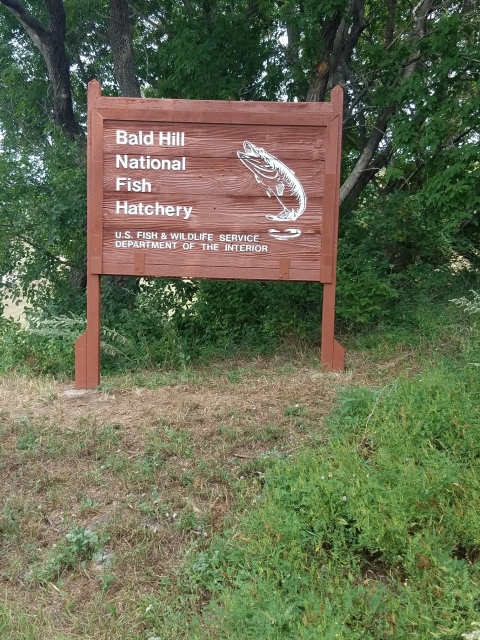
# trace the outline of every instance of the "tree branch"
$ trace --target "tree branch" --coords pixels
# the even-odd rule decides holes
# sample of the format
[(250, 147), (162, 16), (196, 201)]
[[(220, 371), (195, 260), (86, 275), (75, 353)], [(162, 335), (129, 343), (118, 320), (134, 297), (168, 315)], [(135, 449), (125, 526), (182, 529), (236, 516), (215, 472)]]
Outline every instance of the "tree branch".
[(362, 175), (366, 172), (384, 136), (389, 118), (394, 111), (395, 107), (391, 105), (382, 110), (376, 121), (369, 139), (360, 155), (354, 168), (343, 184), (340, 191), (340, 202), (341, 204), (349, 197), (353, 195), (357, 182), (363, 181)]
[(16, 0), (0, 0), (1, 4), (5, 6), (17, 19), (39, 50), (41, 51), (42, 43), (46, 37), (47, 33), (43, 25), (30, 14), (21, 3)]
[[(358, 186), (365, 180), (364, 176), (371, 174), (370, 179), (378, 172), (378, 168), (369, 166), (372, 161), (385, 134), (389, 119), (396, 109), (396, 105), (392, 104), (382, 109), (373, 128), (372, 132), (352, 171), (343, 184), (340, 191), (340, 204), (360, 193)], [(432, 8), (434, 0), (423, 0), (412, 29), (411, 38), (414, 46), (414, 50), (406, 62), (403, 71), (397, 79), (395, 85), (399, 84), (402, 80), (408, 78), (415, 70), (421, 58), (420, 53), (415, 46), (421, 38), (425, 36), (427, 18)]]
[(27, 11), (23, 5), (17, 0), (0, 0), (1, 4), (7, 8), (18, 20), (42, 55), (47, 67), (54, 94), (54, 110), (53, 117), (55, 121), (70, 138), (83, 137), (83, 132), (74, 115), (70, 78), (70, 69), (65, 49), (66, 17), (62, 0), (45, 0), (45, 4), (49, 17), (49, 25), (47, 29)]
[(62, 0), (44, 0), (49, 16), (49, 22), (48, 31), (50, 35), (59, 41), (64, 41), (66, 33), (66, 16)]

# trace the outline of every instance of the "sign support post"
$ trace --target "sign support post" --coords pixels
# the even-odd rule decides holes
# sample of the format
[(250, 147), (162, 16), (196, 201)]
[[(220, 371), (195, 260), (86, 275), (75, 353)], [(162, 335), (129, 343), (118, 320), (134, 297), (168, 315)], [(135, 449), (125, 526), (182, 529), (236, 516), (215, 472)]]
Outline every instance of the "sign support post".
[(330, 143), (335, 151), (326, 162), (325, 177), (324, 214), (327, 207), (331, 208), (329, 217), (332, 222), (332, 250), (330, 258), (331, 264), (331, 276), (329, 282), (324, 282), (322, 317), (321, 346), (321, 362), (326, 370), (344, 371), (344, 359), (345, 353), (344, 348), (334, 339), (337, 254), (338, 234), (340, 175), (342, 142), (343, 92), (340, 86), (335, 86), (331, 92), (331, 101), (334, 107), (334, 112), (337, 117), (327, 127), (327, 145)]
[(103, 123), (98, 114), (93, 111), (97, 100), (101, 95), (101, 87), (97, 80), (92, 80), (88, 86), (87, 189), (87, 287), (86, 291), (87, 303), (87, 329), (75, 342), (75, 388), (96, 388), (100, 382), (100, 334), (101, 294), (100, 279), (102, 255), (102, 231), (103, 187), (102, 183), (103, 171), (103, 156), (102, 145)]
[(316, 281), (324, 285), (320, 362), (326, 370), (344, 371), (344, 349), (334, 338), (336, 275), (343, 99), (342, 88), (334, 87), (329, 103), (285, 103), (210, 101), (102, 97), (100, 84), (94, 79), (88, 85), (87, 195), (87, 329), (75, 342), (75, 388), (95, 388), (100, 382), (100, 275), (258, 280)]

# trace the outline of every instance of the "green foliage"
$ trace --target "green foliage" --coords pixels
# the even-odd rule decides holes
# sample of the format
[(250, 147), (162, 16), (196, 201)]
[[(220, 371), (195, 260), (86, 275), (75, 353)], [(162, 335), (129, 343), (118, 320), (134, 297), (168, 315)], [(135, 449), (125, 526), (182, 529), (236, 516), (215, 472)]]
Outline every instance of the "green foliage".
[[(0, 345), (2, 357), (0, 359), (0, 372), (6, 372), (15, 369), (19, 371), (31, 371), (44, 374), (72, 374), (74, 363), (74, 346), (75, 340), (85, 329), (86, 321), (82, 318), (72, 314), (68, 316), (58, 316), (36, 320), (32, 319), (30, 328), (24, 328), (12, 320), (0, 319)], [(129, 340), (114, 329), (103, 325), (101, 337), (101, 347), (105, 355), (105, 363), (107, 368), (117, 366), (117, 362), (124, 366), (134, 360), (137, 355)]]
[(293, 460), (280, 460), (266, 470), (265, 489), (259, 506), (243, 518), (234, 532), (230, 531), (215, 541), (210, 549), (193, 558), (189, 571), (191, 588), (208, 589), (215, 598), (203, 616), (203, 625), (214, 628), (219, 638), (374, 638), (437, 637), (456, 638), (478, 618), (480, 502), (479, 464), (480, 456), (480, 390), (478, 370), (451, 366), (431, 368), (414, 377), (403, 376), (378, 391), (362, 388), (345, 390), (339, 407), (329, 419), (330, 441), (322, 450), (303, 452)]
[[(282, 349), (286, 338), (293, 338), (293, 345), (318, 342), (321, 317), (321, 286), (314, 283), (178, 283), (174, 285), (158, 280), (143, 287), (132, 310), (124, 309), (115, 319), (106, 317), (102, 325), (102, 371), (108, 374), (123, 371), (140, 372), (149, 369), (150, 373), (135, 373), (132, 383), (155, 387), (166, 384), (178, 375), (164, 369), (183, 370), (182, 379), (189, 380), (193, 374), (188, 367), (192, 363), (238, 352), (269, 353)], [(341, 249), (339, 289), (337, 307), (339, 319), (355, 331), (357, 344), (371, 349), (390, 343), (393, 350), (398, 341), (417, 347), (447, 331), (457, 332), (458, 315), (446, 301), (477, 284), (474, 276), (465, 281), (463, 276), (453, 277), (449, 270), (436, 270), (426, 265), (419, 265), (407, 274), (388, 273), (388, 264), (382, 256), (370, 260), (370, 267), (356, 267), (373, 242), (367, 234), (359, 244), (359, 253), (345, 260)], [(12, 320), (0, 319), (0, 373), (12, 371), (72, 376), (74, 366), (74, 341), (86, 327), (82, 316), (67, 315), (33, 320), (28, 330)], [(239, 367), (226, 373), (230, 381), (240, 382), (245, 372)], [(382, 318), (376, 329), (372, 324), (375, 318)], [(466, 327), (460, 331), (471, 331)]]
[[(169, 17), (168, 31), (163, 39), (162, 46), (157, 48), (152, 58), (147, 51), (153, 47), (157, 33), (147, 33), (142, 50), (140, 66), (147, 72), (149, 85), (145, 92), (148, 97), (177, 97), (193, 99), (265, 99), (262, 80), (263, 64), (274, 52), (275, 43), (270, 39), (271, 19), (267, 12), (251, 11), (251, 4), (246, 0), (241, 0), (234, 5), (226, 0), (215, 2), (192, 2), (183, 7), (170, 0), (163, 4), (164, 15)], [(271, 99), (276, 93), (270, 92)]]
[(463, 297), (456, 299), (452, 300), (455, 304), (469, 313), (480, 313), (480, 295), (478, 292), (471, 290), (472, 298)]
[(76, 312), (84, 308), (84, 297), (77, 285), (83, 274), (86, 245), (85, 228), (86, 201), (85, 186), (85, 153), (74, 144), (58, 136), (48, 141), (44, 140), (33, 149), (16, 145), (12, 149), (4, 148), (0, 154), (0, 181), (8, 187), (9, 199), (0, 198), (1, 223), (0, 228), (0, 273), (11, 275), (9, 293), (14, 296), (22, 296), (45, 311), (49, 309), (63, 313), (68, 310)]
[(374, 238), (364, 219), (360, 221), (356, 217), (350, 224), (340, 242), (339, 246), (337, 280), (337, 299), (336, 310), (338, 317), (356, 324), (366, 324), (388, 315), (392, 308), (392, 303), (398, 295), (392, 275), (392, 269), (388, 259), (382, 251), (378, 238)]
[(186, 340), (200, 340), (206, 345), (218, 345), (219, 349), (232, 350), (239, 344), (250, 344), (257, 348), (270, 349), (281, 335), (289, 334), (304, 338), (310, 332), (314, 323), (317, 330), (322, 296), (321, 286), (315, 283), (214, 282), (205, 281), (198, 283), (194, 301), (189, 310), (179, 318), (174, 320), (179, 330)]
[[(424, 37), (412, 37), (412, 27), (418, 15), (407, 0), (397, 1), (391, 44), (386, 46), (389, 16), (388, 3), (366, 0), (362, 33), (352, 52), (344, 88), (347, 107), (355, 104), (344, 125), (343, 179), (350, 174), (383, 108), (395, 105), (379, 153), (391, 148), (390, 160), (358, 198), (344, 204), (340, 222), (337, 313), (345, 325), (368, 325), (390, 315), (401, 295), (425, 279), (438, 284), (453, 264), (476, 270), (479, 264), (480, 150), (478, 143), (480, 27), (471, 3), (434, 4)], [(0, 85), (6, 89), (0, 94), (0, 181), (4, 188), (0, 197), (0, 287), (17, 299), (26, 298), (34, 309), (34, 317), (45, 323), (70, 314), (79, 317), (85, 308), (85, 264), (86, 170), (84, 141), (69, 141), (51, 121), (52, 97), (42, 56), (13, 16), (2, 7), (0, 11)], [(312, 71), (322, 56), (325, 21), (343, 15), (345, 29), (353, 28), (352, 4), (342, 0), (289, 0), (279, 3), (224, 0), (152, 3), (136, 0), (131, 5), (136, 70), (145, 97), (250, 100), (305, 100), (312, 78)], [(322, 297), (321, 286), (315, 283), (139, 282), (132, 278), (104, 278), (102, 286), (103, 326), (112, 333), (105, 338), (104, 371), (163, 365), (185, 366), (191, 358), (246, 348), (271, 351), (285, 335), (317, 341)], [(66, 41), (76, 118), (85, 127), (87, 80), (96, 76), (106, 95), (118, 95), (108, 38), (108, 2), (64, 0), (67, 20)], [(72, 372), (72, 335), (32, 335), (2, 323), (0, 327), (1, 371), (27, 365), (40, 372)], [(42, 3), (31, 3), (28, 9), (46, 25), (46, 11)], [(422, 56), (413, 74), (401, 77), (409, 57)]]

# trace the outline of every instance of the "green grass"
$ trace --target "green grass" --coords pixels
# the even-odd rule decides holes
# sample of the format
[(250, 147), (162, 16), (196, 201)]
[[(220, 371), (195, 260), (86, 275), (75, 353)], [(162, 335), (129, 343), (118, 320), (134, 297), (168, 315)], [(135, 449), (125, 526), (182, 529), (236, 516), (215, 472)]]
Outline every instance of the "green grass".
[[(478, 340), (471, 338), (447, 361), (444, 349), (439, 348), (439, 363), (416, 374), (403, 374), (382, 388), (352, 387), (342, 393), (339, 408), (328, 418), (329, 444), (315, 450), (304, 450), (293, 459), (278, 459), (266, 469), (264, 490), (260, 500), (232, 528), (216, 539), (208, 550), (193, 556), (177, 585), (181, 595), (169, 599), (166, 608), (159, 600), (146, 615), (153, 635), (180, 637), (180, 606), (199, 607), (199, 601), (212, 601), (193, 617), (186, 638), (271, 639), (441, 638), (460, 639), (480, 618), (480, 370), (467, 363), (474, 352), (478, 354)], [(299, 413), (288, 406), (285, 413)]]
[[(174, 371), (148, 371), (105, 379), (99, 391), (65, 401), (60, 384), (30, 378), (6, 379), (0, 422), (0, 467), (5, 479), (0, 517), (1, 559), (0, 639), (18, 640), (90, 638), (94, 640), (203, 639), (312, 639), (460, 638), (480, 616), (480, 368), (468, 363), (480, 362), (480, 336), (474, 319), (447, 302), (430, 301), (404, 309), (405, 319), (340, 339), (349, 347), (351, 373), (341, 377), (320, 372), (317, 350), (267, 359), (225, 361)], [(324, 419), (338, 392), (336, 408)]]

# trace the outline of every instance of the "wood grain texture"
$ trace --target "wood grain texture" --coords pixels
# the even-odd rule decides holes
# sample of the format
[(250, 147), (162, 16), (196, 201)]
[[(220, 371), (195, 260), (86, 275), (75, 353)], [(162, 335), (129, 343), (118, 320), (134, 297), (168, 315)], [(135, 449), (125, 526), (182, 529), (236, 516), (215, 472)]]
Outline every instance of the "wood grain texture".
[[(335, 314), (336, 278), (339, 206), (340, 176), (342, 141), (343, 90), (337, 86), (330, 92), (336, 118), (329, 124), (327, 132), (325, 189), (329, 195), (324, 203), (325, 227), (328, 227), (328, 249), (330, 256), (326, 255), (325, 246), (322, 255), (322, 280), (326, 283), (324, 287), (321, 339), (321, 362), (326, 370), (343, 371), (345, 352), (343, 348), (335, 339)], [(324, 230), (324, 242), (326, 245), (325, 230)], [(327, 272), (330, 277), (325, 280)]]
[[(225, 158), (209, 158), (189, 158), (186, 162), (186, 170), (143, 170), (116, 168), (111, 156), (106, 158), (103, 177), (104, 192), (115, 192), (117, 176), (127, 176), (134, 180), (144, 179), (151, 183), (152, 193), (175, 193), (179, 192), (197, 194), (225, 194), (248, 195), (253, 197), (265, 194), (266, 189), (256, 181), (254, 175), (240, 163), (239, 159)], [(297, 160), (294, 165), (296, 175), (306, 192), (307, 198), (321, 195), (324, 174), (323, 163), (318, 162), (313, 169), (311, 161)], [(116, 193), (128, 193), (124, 188)], [(290, 190), (286, 187), (286, 194)]]
[[(171, 122), (138, 122), (106, 121), (104, 133), (104, 161), (103, 244), (104, 272), (141, 273), (132, 253), (144, 251), (143, 275), (170, 275), (180, 277), (206, 277), (210, 268), (213, 277), (232, 278), (319, 280), (322, 225), (326, 127), (253, 125), (184, 124), (173, 126)], [(240, 160), (236, 153), (244, 150), (244, 140), (251, 142), (286, 163), (301, 183), (307, 198), (307, 208), (297, 220), (273, 220), (266, 218), (278, 216), (285, 207), (293, 211), (300, 205), (287, 183), (279, 201), (272, 189), (268, 198), (267, 187), (276, 187), (277, 181), (261, 177), (263, 185)], [(143, 161), (166, 158), (170, 160), (181, 158), (185, 170), (124, 168), (120, 163), (143, 156)], [(126, 177), (147, 182), (146, 191), (141, 193), (128, 192), (125, 182)], [(268, 231), (274, 229), (281, 235), (291, 229), (298, 229), (301, 235), (284, 240), (274, 238)], [(131, 141), (147, 140), (147, 144), (128, 145), (128, 134), (133, 134)], [(160, 131), (164, 141), (177, 143), (158, 145)], [(116, 135), (118, 129), (127, 134)]]
[[(249, 228), (251, 224), (262, 229), (269, 229), (273, 223), (265, 218), (267, 214), (276, 215), (281, 209), (276, 199), (260, 195), (253, 197), (241, 195), (217, 195), (214, 201), (207, 189), (202, 194), (186, 194), (182, 191), (163, 194), (129, 194), (125, 198), (125, 192), (105, 192), (103, 207), (103, 226), (108, 225), (114, 221), (127, 219), (133, 224), (137, 218), (142, 218), (142, 224), (149, 224), (152, 220), (161, 219), (173, 226), (174, 230), (182, 230), (185, 226), (185, 222), (175, 216), (140, 216), (120, 214), (116, 214), (117, 201), (122, 202), (126, 200), (130, 203), (153, 203), (158, 202), (164, 205), (193, 207), (187, 224), (199, 228), (205, 224), (213, 224), (221, 226), (236, 224), (239, 216), (243, 228)], [(296, 226), (318, 225), (321, 221), (324, 201), (322, 197), (312, 197), (307, 200), (307, 206), (305, 212), (295, 222)], [(286, 197), (284, 202), (290, 202)]]
[[(313, 161), (324, 160), (326, 127), (311, 127), (285, 126), (278, 128), (266, 125), (228, 125), (157, 122), (106, 121), (104, 131), (104, 151), (107, 157), (112, 154), (121, 153), (129, 153), (133, 155), (149, 154), (153, 157), (169, 157), (181, 154), (187, 157), (236, 157), (237, 151), (242, 151), (242, 144), (245, 139), (267, 149), (273, 154), (286, 160), (301, 159)], [(133, 134), (153, 132), (153, 145), (116, 144), (116, 130), (122, 130)], [(164, 144), (159, 145), (159, 134), (177, 133), (182, 131), (184, 144), (180, 146)]]
[(196, 113), (201, 113), (204, 121), (208, 122), (208, 113), (216, 113), (237, 114), (243, 116), (243, 121), (248, 123), (248, 116), (254, 114), (263, 114), (267, 117), (273, 115), (287, 115), (293, 120), (300, 116), (314, 116), (320, 114), (334, 114), (334, 106), (331, 102), (317, 103), (310, 102), (296, 103), (258, 101), (254, 102), (244, 101), (166, 99), (158, 99), (102, 96), (95, 105), (102, 108), (112, 108), (124, 111), (128, 109), (125, 119), (134, 119), (131, 112), (138, 108), (156, 114), (153, 119), (162, 120), (162, 114), (168, 114), (168, 118), (171, 119), (171, 114), (180, 111)]
[[(154, 262), (192, 264), (219, 265), (223, 262), (227, 265), (244, 265), (253, 261), (254, 264), (267, 261), (271, 258), (277, 260), (282, 257), (290, 257), (293, 252), (292, 261), (300, 261), (306, 264), (314, 260), (320, 262), (318, 254), (321, 248), (321, 240), (319, 235), (314, 235), (307, 240), (300, 238), (295, 239), (295, 251), (288, 247), (286, 243), (260, 237), (258, 241), (239, 240), (235, 241), (224, 241), (215, 237), (211, 240), (206, 238), (187, 238), (179, 239), (158, 237), (150, 241), (134, 239), (116, 239), (112, 233), (106, 233), (104, 244), (104, 258), (111, 261), (114, 254), (119, 263), (127, 259), (130, 253), (144, 249)], [(213, 245), (218, 245), (218, 250), (207, 251), (202, 245)], [(191, 250), (182, 250), (183, 244), (195, 245)], [(121, 243), (129, 245), (130, 249), (121, 248)], [(159, 244), (165, 244), (170, 245), (165, 248)], [(239, 249), (244, 246), (249, 248)]]
[(101, 94), (100, 84), (96, 81), (90, 81), (88, 88), (88, 127), (87, 150), (87, 331), (77, 340), (75, 356), (75, 382), (76, 388), (95, 388), (100, 383), (100, 309), (101, 305), (100, 282), (99, 274), (102, 270), (102, 242), (103, 222), (102, 217), (103, 195), (103, 120), (96, 110), (95, 105)]
[[(185, 111), (175, 110), (168, 114), (170, 122), (214, 123), (223, 124), (265, 124), (277, 126), (326, 126), (335, 117), (333, 113), (301, 114), (300, 115), (262, 112), (253, 111), (247, 115), (248, 120), (246, 123), (246, 114), (240, 112), (204, 111)], [(98, 111), (104, 120), (132, 120), (146, 122), (151, 121), (153, 117), (162, 115), (152, 110), (138, 106), (127, 111), (123, 108), (99, 106)], [(266, 104), (258, 102), (254, 104)]]
[(220, 123), (231, 124), (256, 124), (306, 126), (318, 126), (327, 125), (334, 116), (334, 106), (330, 103), (287, 103), (212, 101), (199, 101), (160, 99), (110, 98), (104, 97), (97, 100), (96, 105), (100, 110), (102, 117), (109, 120), (128, 120), (147, 121), (151, 120), (177, 122)]
[[(334, 221), (330, 218), (336, 204), (329, 178), (329, 193), (324, 194), (326, 166), (332, 173), (337, 165), (337, 130), (331, 125), (339, 117), (334, 104), (237, 103), (210, 101), (152, 100), (97, 98), (96, 108), (103, 119), (103, 243), (103, 273), (162, 275), (177, 277), (209, 277), (230, 278), (332, 280), (331, 266), (334, 237)], [(277, 183), (286, 180), (283, 176), (270, 180), (243, 165), (237, 154), (243, 151), (246, 140), (274, 156), (291, 170), (305, 192), (306, 208), (298, 219), (275, 219), (285, 208), (293, 212), (300, 206), (299, 196), (284, 182), (282, 191), (276, 192)], [(255, 240), (221, 240), (221, 236), (255, 236)], [(147, 161), (163, 161), (163, 168), (146, 168)], [(130, 191), (134, 180), (142, 183), (142, 192)], [(181, 161), (181, 168), (171, 169), (173, 160)], [(324, 240), (325, 208), (329, 211)], [(139, 169), (129, 163), (132, 159), (138, 162)], [(206, 248), (209, 244), (217, 245), (213, 251)], [(118, 129), (128, 134), (117, 136)], [(141, 130), (144, 144), (139, 144)]]
[[(99, 115), (95, 108), (91, 107), (89, 111), (89, 145), (88, 150), (89, 154), (88, 165), (90, 169), (88, 183), (89, 187), (88, 192), (88, 203), (87, 213), (88, 221), (87, 248), (90, 264), (87, 260), (87, 269), (92, 269), (91, 261), (92, 257), (98, 263), (102, 256), (102, 222), (101, 217), (103, 193), (103, 120)], [(94, 93), (94, 101), (96, 97), (96, 93)]]
[[(185, 278), (190, 279), (196, 278), (233, 280), (237, 279), (269, 281), (279, 280), (279, 261), (277, 260), (275, 266), (247, 267), (241, 270), (241, 274), (232, 272), (231, 268), (223, 266), (217, 267), (198, 265), (190, 267), (176, 264), (156, 264), (150, 263), (147, 256), (143, 277)], [(309, 265), (302, 269), (289, 267), (289, 281), (320, 281), (320, 265)], [(104, 275), (133, 275), (133, 261), (120, 264), (116, 263), (112, 264), (106, 259), (104, 266)]]

